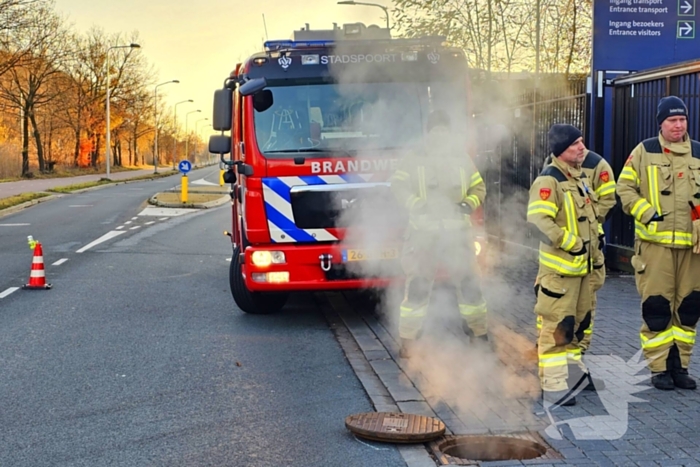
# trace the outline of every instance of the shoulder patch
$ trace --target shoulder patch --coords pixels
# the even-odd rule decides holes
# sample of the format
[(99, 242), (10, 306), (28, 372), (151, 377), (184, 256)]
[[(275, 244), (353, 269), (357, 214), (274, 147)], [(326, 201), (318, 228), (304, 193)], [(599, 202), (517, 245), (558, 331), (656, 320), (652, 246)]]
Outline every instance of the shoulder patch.
[(691, 145), (692, 155), (695, 159), (696, 158), (700, 159), (700, 142), (692, 140), (691, 141)]
[(582, 164), (582, 168), (594, 169), (600, 162), (604, 158), (598, 154), (590, 150), (587, 155)]
[(550, 165), (543, 170), (540, 175), (543, 176), (550, 176), (555, 178), (559, 182), (566, 182), (567, 178), (556, 166)]
[(655, 138), (650, 138), (643, 141), (642, 143), (646, 152), (649, 153), (654, 153), (658, 154), (662, 153), (662, 148), (658, 137), (653, 137)]
[(543, 200), (547, 200), (550, 197), (551, 193), (551, 189), (549, 188), (541, 188), (539, 191), (540, 198)]
[(631, 163), (631, 159), (632, 161), (633, 156), (634, 155), (630, 154), (625, 162), (624, 166), (629, 166)]
[(602, 171), (599, 176), (600, 180), (604, 182), (602, 183), (606, 183), (609, 181), (610, 177), (608, 171)]

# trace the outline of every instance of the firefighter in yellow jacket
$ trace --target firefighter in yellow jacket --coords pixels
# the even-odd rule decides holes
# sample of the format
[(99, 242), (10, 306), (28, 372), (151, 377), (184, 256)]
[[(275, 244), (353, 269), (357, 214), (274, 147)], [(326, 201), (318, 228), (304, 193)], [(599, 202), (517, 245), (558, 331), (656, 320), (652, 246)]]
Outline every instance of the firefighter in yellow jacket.
[[(612, 168), (604, 158), (592, 151), (586, 150), (585, 157), (581, 165), (582, 170), (586, 177), (586, 183), (593, 189), (595, 196), (590, 197), (597, 207), (598, 221), (598, 248), (592, 249), (593, 259), (593, 269), (590, 280), (592, 302), (591, 307), (591, 319), (588, 328), (584, 330), (584, 337), (578, 344), (579, 355), (583, 355), (590, 347), (597, 303), (597, 291), (601, 289), (605, 281), (606, 276), (604, 251), (605, 241), (604, 223), (612, 212), (617, 203), (616, 196), (616, 187)], [(603, 381), (598, 381), (595, 388), (592, 381), (585, 389), (591, 390), (596, 389), (602, 389), (604, 385)], [(537, 316), (537, 330), (541, 329), (541, 317)], [(545, 167), (552, 163), (551, 154), (545, 161)]]
[(456, 288), (457, 300), (465, 332), (480, 342), (488, 342), (486, 312), (486, 306), (481, 290), (470, 216), (484, 201), (486, 189), (482, 178), (469, 156), (455, 149), (450, 142), (450, 120), (446, 113), (437, 110), (429, 115), (427, 124), (428, 136), (424, 153), (406, 156), (390, 179), (392, 192), (399, 203), (408, 213), (409, 224), (405, 233), (401, 263), (405, 274), (404, 296), (400, 306), (399, 332), (401, 340), (401, 357), (410, 358), (411, 348), (421, 332), (438, 270), (444, 270), (450, 282)]
[(660, 126), (659, 136), (642, 141), (632, 152), (618, 178), (617, 192), (621, 200), (624, 212), (634, 218), (636, 239), (632, 260), (638, 292), (641, 296), (642, 327), (640, 332), (642, 349), (652, 374), (652, 383), (657, 389), (670, 390), (675, 388), (696, 389), (696, 382), (688, 374), (688, 368), (696, 337), (696, 327), (700, 312), (700, 222), (696, 206), (700, 206), (700, 143), (691, 140), (687, 132), (687, 106), (677, 96), (662, 98), (658, 105), (657, 121)]
[[(593, 268), (594, 248), (597, 248), (598, 224), (598, 214), (593, 200), (594, 194), (582, 169), (582, 164), (586, 154), (580, 130), (570, 125), (556, 124), (549, 131), (549, 145), (553, 157), (552, 164), (545, 168), (531, 186), (527, 217), (529, 223), (534, 224), (541, 239), (539, 250), (539, 269), (536, 282), (537, 298), (535, 314), (542, 317), (542, 326), (538, 338), (538, 360), (540, 381), (545, 402), (563, 405), (574, 405), (576, 400), (570, 394), (585, 381), (587, 385), (591, 379), (580, 357), (578, 343), (584, 339), (584, 331), (590, 326), (591, 312), (591, 298), (590, 275)], [(569, 376), (569, 364), (578, 370), (575, 379)]]

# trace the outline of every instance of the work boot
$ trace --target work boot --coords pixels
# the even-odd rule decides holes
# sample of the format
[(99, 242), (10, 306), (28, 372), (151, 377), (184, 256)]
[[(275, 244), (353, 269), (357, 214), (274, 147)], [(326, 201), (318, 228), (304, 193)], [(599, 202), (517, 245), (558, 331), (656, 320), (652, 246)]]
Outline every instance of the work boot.
[(674, 344), (670, 349), (667, 361), (667, 369), (671, 376), (674, 386), (679, 388), (692, 390), (696, 389), (696, 381), (688, 375), (688, 370), (682, 367), (678, 347)]
[(470, 341), (474, 346), (474, 347), (493, 352), (494, 348), (493, 344), (490, 339), (488, 333), (480, 336), (474, 336), (470, 337)]
[(696, 382), (693, 378), (688, 375), (688, 370), (683, 368), (674, 368), (671, 373), (671, 377), (674, 385), (679, 388), (692, 390), (696, 389)]
[(410, 339), (400, 338), (400, 350), (399, 354), (400, 358), (407, 359), (411, 358), (414, 342), (414, 340)]
[(662, 372), (652, 373), (652, 377), (651, 381), (654, 387), (661, 390), (673, 390), (675, 386), (674, 381), (669, 371)]
[(543, 395), (543, 400), (545, 404), (545, 408), (547, 408), (547, 404), (555, 406), (562, 406), (567, 407), (576, 405), (576, 400), (571, 391), (567, 390), (562, 390), (560, 391), (542, 391)]

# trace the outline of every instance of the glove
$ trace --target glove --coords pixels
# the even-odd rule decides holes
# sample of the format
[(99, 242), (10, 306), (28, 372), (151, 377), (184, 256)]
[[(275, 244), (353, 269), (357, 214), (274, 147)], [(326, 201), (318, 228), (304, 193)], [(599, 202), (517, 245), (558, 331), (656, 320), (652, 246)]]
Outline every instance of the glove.
[(573, 256), (579, 256), (584, 254), (587, 252), (586, 243), (589, 243), (587, 242), (583, 242), (580, 250), (576, 251), (570, 251), (569, 254), (571, 254)]
[(606, 238), (605, 234), (603, 234), (598, 237), (599, 241), (598, 245), (600, 250), (603, 251), (606, 245)]
[(472, 207), (467, 203), (465, 202), (463, 202), (459, 204), (460, 211), (464, 214), (469, 215), (471, 215), (473, 211)]
[(692, 222), (692, 235), (693, 253), (700, 254), (700, 220), (696, 220)]
[(664, 220), (664, 216), (657, 213), (654, 213), (654, 215), (649, 221), (647, 224), (647, 225), (652, 222), (660, 222)]

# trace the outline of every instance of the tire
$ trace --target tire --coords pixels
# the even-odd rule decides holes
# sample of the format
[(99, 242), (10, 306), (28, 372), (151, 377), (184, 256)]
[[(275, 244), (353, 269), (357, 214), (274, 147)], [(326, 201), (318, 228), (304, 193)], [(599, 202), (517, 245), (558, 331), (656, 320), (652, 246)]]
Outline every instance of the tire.
[(234, 300), (237, 306), (243, 311), (250, 314), (271, 314), (280, 311), (286, 303), (289, 295), (288, 293), (276, 293), (254, 292), (249, 291), (246, 286), (241, 271), (241, 266), (239, 256), (240, 248), (236, 247), (233, 252), (229, 274), (230, 289)]

